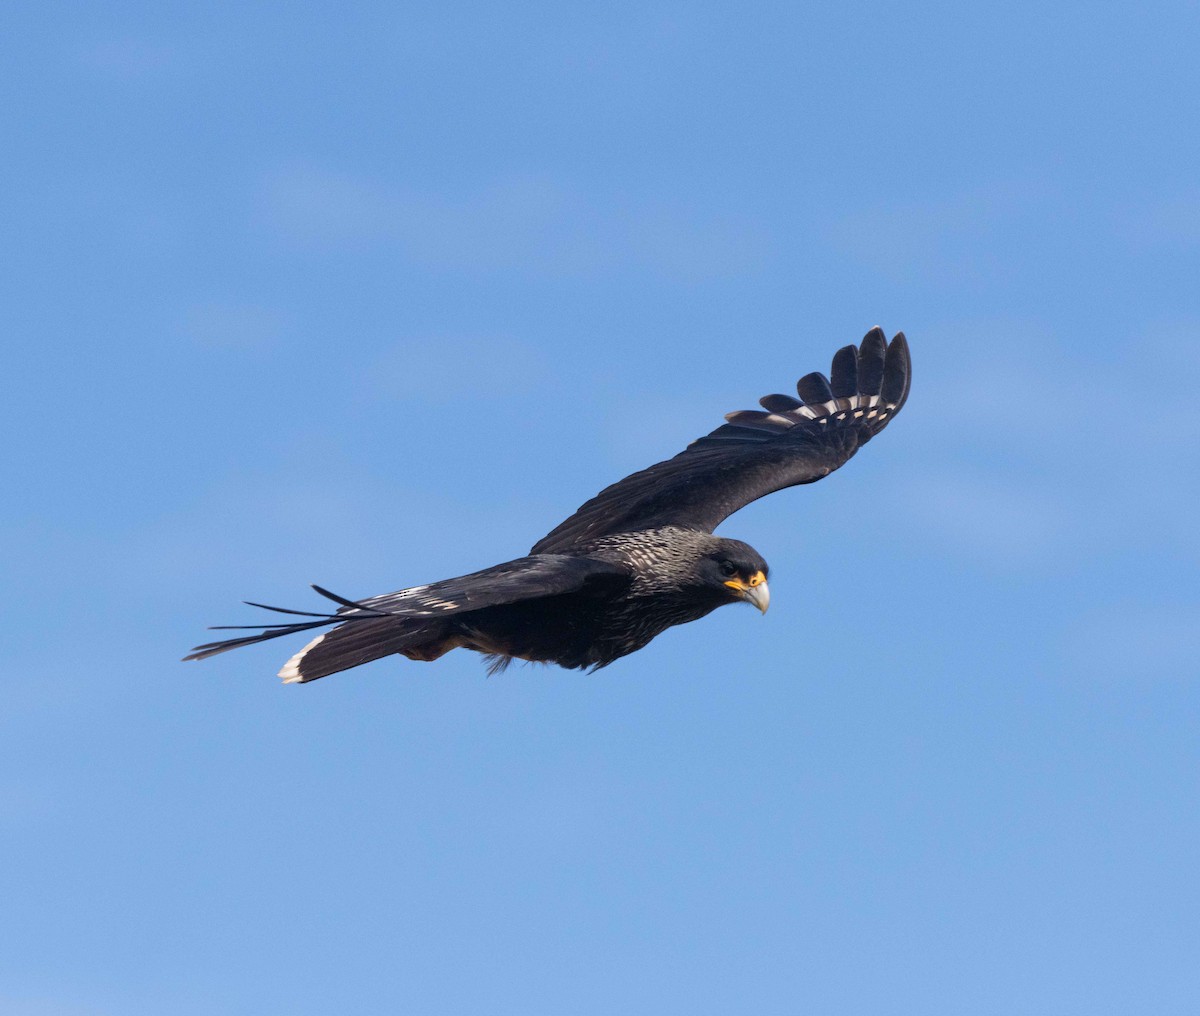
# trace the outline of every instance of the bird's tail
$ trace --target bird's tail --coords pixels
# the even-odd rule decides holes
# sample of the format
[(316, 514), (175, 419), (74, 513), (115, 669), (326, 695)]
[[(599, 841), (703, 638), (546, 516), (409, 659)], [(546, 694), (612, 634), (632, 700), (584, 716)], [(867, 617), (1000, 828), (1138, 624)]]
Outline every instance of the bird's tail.
[(346, 622), (314, 639), (289, 659), (279, 673), (285, 683), (304, 683), (394, 654), (404, 654), (413, 659), (432, 660), (459, 643), (447, 637), (447, 622), (423, 618), (388, 616)]
[(278, 674), (287, 683), (304, 683), (396, 653), (405, 653), (419, 659), (432, 659), (452, 647), (446, 644), (446, 622), (425, 617), (402, 616), (342, 598), (315, 585), (318, 592), (342, 605), (336, 614), (319, 614), (247, 602), (253, 606), (281, 613), (311, 617), (317, 620), (272, 625), (214, 626), (214, 630), (255, 629), (255, 633), (196, 646), (183, 660), (201, 660), (230, 650), (276, 638), (331, 625), (334, 630), (321, 634), (290, 658)]

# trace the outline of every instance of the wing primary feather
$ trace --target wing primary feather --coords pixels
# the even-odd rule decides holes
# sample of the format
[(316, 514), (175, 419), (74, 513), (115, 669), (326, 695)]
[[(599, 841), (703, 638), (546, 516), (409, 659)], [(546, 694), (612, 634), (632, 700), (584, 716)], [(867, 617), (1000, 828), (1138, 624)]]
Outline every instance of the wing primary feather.
[(194, 647), (183, 660), (200, 660), (230, 650), (298, 632), (335, 623), (331, 621), (316, 621), (297, 624), (260, 632), (256, 634), (203, 644)]
[[(295, 628), (295, 624), (278, 623), (276, 624), (236, 625), (227, 625), (207, 626), (207, 630), (263, 630), (285, 628)], [(329, 623), (327, 624), (340, 623), (348, 618), (344, 617), (340, 618), (330, 616), (326, 621), (314, 623)]]
[(347, 599), (329, 591), (313, 583), (310, 587), (319, 594), (346, 607), (362, 611), (377, 617), (388, 616), (393, 612), (380, 610), (375, 607), (367, 606), (361, 603)]
[(841, 348), (835, 355), (832, 362), (830, 387), (834, 398), (847, 398), (855, 396), (858, 392), (858, 351), (856, 346), (852, 344)]
[(877, 327), (867, 333), (863, 340), (859, 351), (857, 368), (858, 374), (858, 392), (868, 396), (880, 394), (884, 371), (886, 343), (882, 330)]
[(243, 601), (244, 604), (258, 608), (285, 614), (318, 618), (327, 618), (334, 619), (336, 615), (325, 613), (310, 612), (278, 607), (250, 601)]
[(760, 405), (769, 412), (774, 413), (789, 412), (801, 407), (802, 403), (798, 399), (782, 394), (772, 394), (761, 397), (759, 401)]
[(881, 396), (882, 402), (900, 406), (906, 397), (910, 376), (909, 357), (906, 339), (902, 333), (898, 333), (888, 346), (884, 363)]
[(797, 391), (803, 401), (809, 405), (817, 405), (832, 400), (833, 396), (828, 379), (820, 372), (813, 372), (801, 378), (797, 383)]

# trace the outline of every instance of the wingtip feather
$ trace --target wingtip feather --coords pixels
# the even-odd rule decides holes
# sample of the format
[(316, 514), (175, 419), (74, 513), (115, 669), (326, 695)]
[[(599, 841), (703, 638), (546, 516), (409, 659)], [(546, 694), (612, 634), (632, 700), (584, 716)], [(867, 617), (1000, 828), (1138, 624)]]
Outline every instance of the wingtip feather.
[(888, 345), (885, 356), (881, 397), (884, 402), (894, 404), (893, 413), (898, 412), (906, 400), (911, 380), (911, 365), (908, 344), (903, 332), (898, 332)]

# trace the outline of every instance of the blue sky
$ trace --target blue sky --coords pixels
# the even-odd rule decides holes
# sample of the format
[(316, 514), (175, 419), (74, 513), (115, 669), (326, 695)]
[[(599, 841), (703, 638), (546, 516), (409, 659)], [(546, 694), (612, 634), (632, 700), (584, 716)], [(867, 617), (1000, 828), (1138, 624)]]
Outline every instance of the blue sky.
[[(520, 5), (44, 4), (10, 14), (4, 35), (3, 469), (4, 707), (0, 720), (0, 1010), (20, 1016), (414, 1012), (436, 1014), (1194, 1014), (1200, 1006), (1199, 814), (1200, 612), (1196, 388), (1200, 383), (1200, 141), (1190, 111), (1199, 87), (1195, 4)], [(675, 451), (763, 393), (783, 390), (875, 324), (909, 334), (916, 376), (905, 414), (841, 473), (751, 506), (722, 526), (772, 563), (772, 611), (722, 610), (594, 676), (525, 667), (488, 680), (478, 657), (455, 653), (430, 666), (392, 659), (304, 687), (281, 687), (273, 675), (296, 645), (275, 643), (193, 665), (176, 662), (211, 623), (249, 623), (241, 598), (308, 607), (312, 581), (358, 597), (461, 573), (518, 555), (602, 485)]]

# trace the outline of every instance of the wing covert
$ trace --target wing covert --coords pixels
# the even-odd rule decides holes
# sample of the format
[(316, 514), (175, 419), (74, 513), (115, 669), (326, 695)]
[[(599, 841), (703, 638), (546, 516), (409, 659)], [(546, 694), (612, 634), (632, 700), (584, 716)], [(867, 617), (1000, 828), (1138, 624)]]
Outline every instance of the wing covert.
[(844, 464), (900, 410), (908, 395), (911, 373), (907, 341), (901, 332), (888, 343), (879, 327), (866, 334), (860, 347), (846, 346), (834, 356), (830, 377), (811, 372), (797, 382), (798, 399), (781, 393), (760, 398), (761, 409), (727, 413), (726, 423), (690, 444), (683, 452), (622, 479), (602, 491), (534, 545), (531, 554), (558, 553), (596, 537), (612, 533), (670, 525), (712, 531), (725, 517), (772, 491), (819, 480)]

